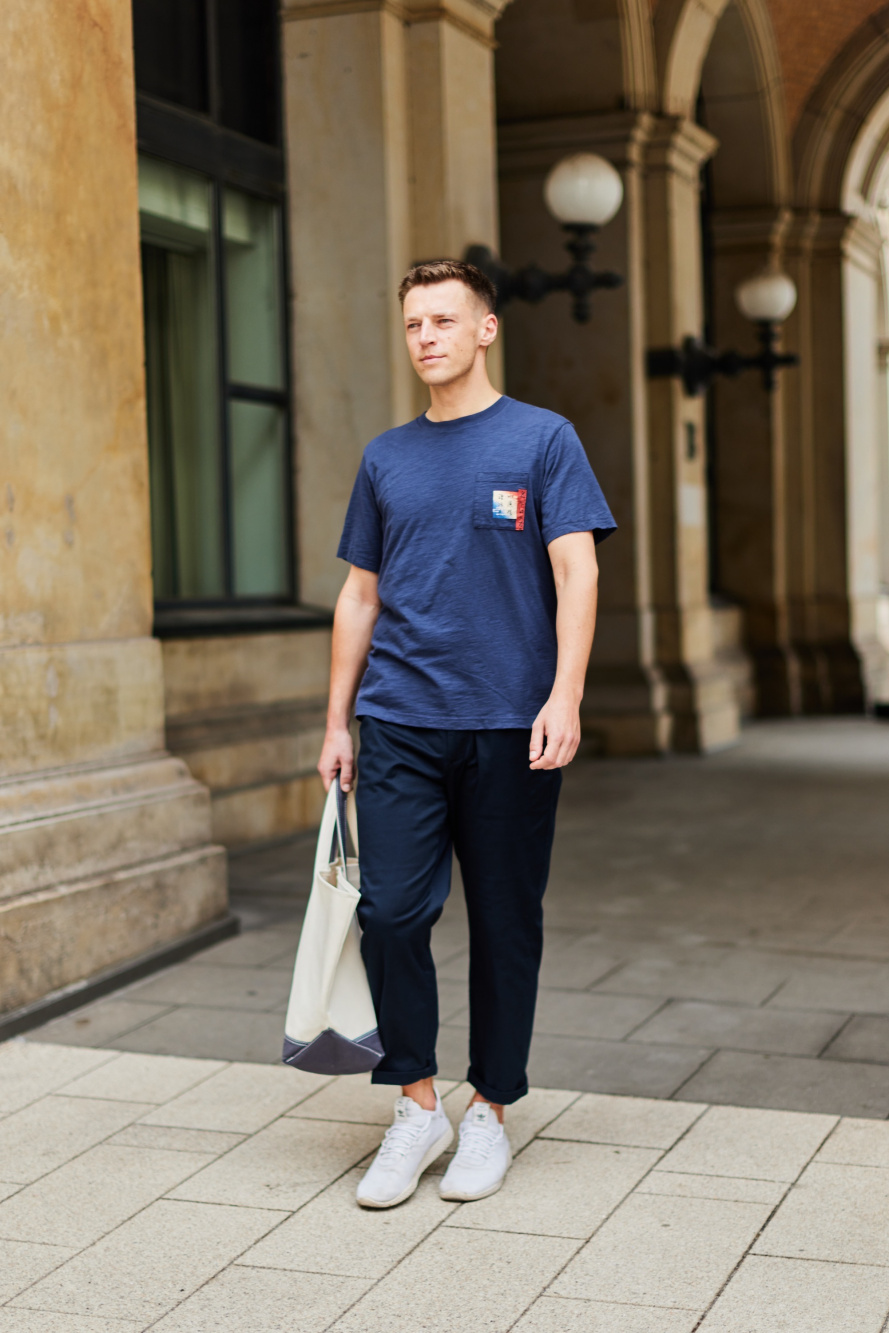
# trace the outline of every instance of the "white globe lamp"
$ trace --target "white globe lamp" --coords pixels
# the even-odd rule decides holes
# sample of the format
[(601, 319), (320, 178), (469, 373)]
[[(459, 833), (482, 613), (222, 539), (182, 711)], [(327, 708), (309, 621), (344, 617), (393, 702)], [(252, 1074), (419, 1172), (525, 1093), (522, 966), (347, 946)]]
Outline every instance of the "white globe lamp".
[(753, 322), (774, 324), (783, 323), (794, 309), (797, 299), (797, 289), (791, 278), (779, 270), (769, 268), (743, 282), (735, 289), (735, 301), (742, 315)]
[(563, 244), (574, 261), (567, 270), (555, 273), (546, 271), (533, 262), (516, 271), (508, 267), (486, 245), (473, 245), (466, 250), (465, 258), (489, 277), (497, 293), (497, 311), (514, 298), (536, 304), (552, 292), (567, 292), (572, 298), (572, 316), (579, 324), (587, 323), (591, 316), (590, 294), (599, 289), (615, 289), (624, 281), (618, 273), (593, 271), (588, 262), (595, 249), (594, 234), (617, 214), (623, 199), (623, 185), (620, 175), (610, 163), (596, 154), (581, 151), (562, 159), (550, 170), (544, 185), (544, 199), (550, 212), (569, 235)]
[(623, 199), (623, 185), (620, 175), (610, 163), (600, 156), (586, 152), (580, 152), (562, 159), (549, 173), (544, 184), (544, 198), (549, 210), (558, 221), (567, 226), (601, 227), (613, 218), (619, 209)]

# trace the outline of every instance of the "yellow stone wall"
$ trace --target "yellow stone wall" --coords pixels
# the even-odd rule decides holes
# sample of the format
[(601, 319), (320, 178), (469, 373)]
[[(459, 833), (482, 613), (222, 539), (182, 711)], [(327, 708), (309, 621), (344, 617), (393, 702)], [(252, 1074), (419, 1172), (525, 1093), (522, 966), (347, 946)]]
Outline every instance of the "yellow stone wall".
[(180, 762), (165, 755), (161, 646), (152, 638), (148, 491), (137, 211), (131, 0), (5, 0), (0, 13), (0, 497), (0, 1013), (29, 1003), (54, 990), (182, 936), (226, 913), (225, 852), (210, 843), (210, 796)]
[(4, 74), (0, 84), (0, 235), (0, 323), (4, 332), (0, 363), (0, 433), (2, 536), (0, 645), (142, 636), (151, 623), (146, 449), (136, 191), (135, 134), (129, 4), (116, 0), (3, 0), (2, 33)]

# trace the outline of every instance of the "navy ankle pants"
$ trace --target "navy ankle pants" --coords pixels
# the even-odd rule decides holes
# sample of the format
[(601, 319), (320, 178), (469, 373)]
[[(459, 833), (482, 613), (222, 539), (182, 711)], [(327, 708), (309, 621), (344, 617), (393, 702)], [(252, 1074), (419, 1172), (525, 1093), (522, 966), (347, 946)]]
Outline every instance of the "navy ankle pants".
[(361, 864), (361, 900), (358, 908), (363, 954), (386, 1056), (373, 1073), (374, 1083), (405, 1085), (435, 1074), (438, 1012), (436, 977), (429, 937), (450, 890), (452, 850), (457, 854), (464, 884), (470, 935), (470, 1028), (468, 1081), (490, 1101), (508, 1105), (527, 1093), (526, 1073), (542, 948), (542, 900), (547, 882), (561, 772), (529, 770), (530, 729), (446, 730), (407, 727), (365, 717), (361, 722), (356, 794)]

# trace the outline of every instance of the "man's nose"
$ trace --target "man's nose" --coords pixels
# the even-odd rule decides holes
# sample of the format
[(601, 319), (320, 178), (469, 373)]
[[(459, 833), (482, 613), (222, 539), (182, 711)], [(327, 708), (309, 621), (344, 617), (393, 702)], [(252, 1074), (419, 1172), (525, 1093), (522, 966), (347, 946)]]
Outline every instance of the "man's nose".
[(425, 344), (435, 340), (436, 332), (435, 326), (431, 320), (423, 320), (421, 324), (420, 341)]

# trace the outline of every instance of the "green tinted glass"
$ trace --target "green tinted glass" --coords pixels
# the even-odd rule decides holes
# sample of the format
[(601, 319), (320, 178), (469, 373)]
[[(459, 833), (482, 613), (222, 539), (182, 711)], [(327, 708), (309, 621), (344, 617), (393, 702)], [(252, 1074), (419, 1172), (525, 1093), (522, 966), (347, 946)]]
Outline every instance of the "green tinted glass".
[(230, 406), (230, 438), (233, 496), (235, 593), (242, 596), (284, 595), (290, 590), (290, 575), (287, 548), (287, 520), (286, 415), (278, 407), (253, 402), (231, 401)]
[(279, 389), (284, 386), (280, 246), (280, 209), (275, 205), (232, 189), (225, 189), (223, 205), (223, 230), (225, 253), (229, 373), (232, 382)]
[(154, 593), (159, 599), (215, 596), (224, 592), (216, 330), (211, 185), (203, 176), (148, 157), (139, 159), (139, 201), (141, 222)]

